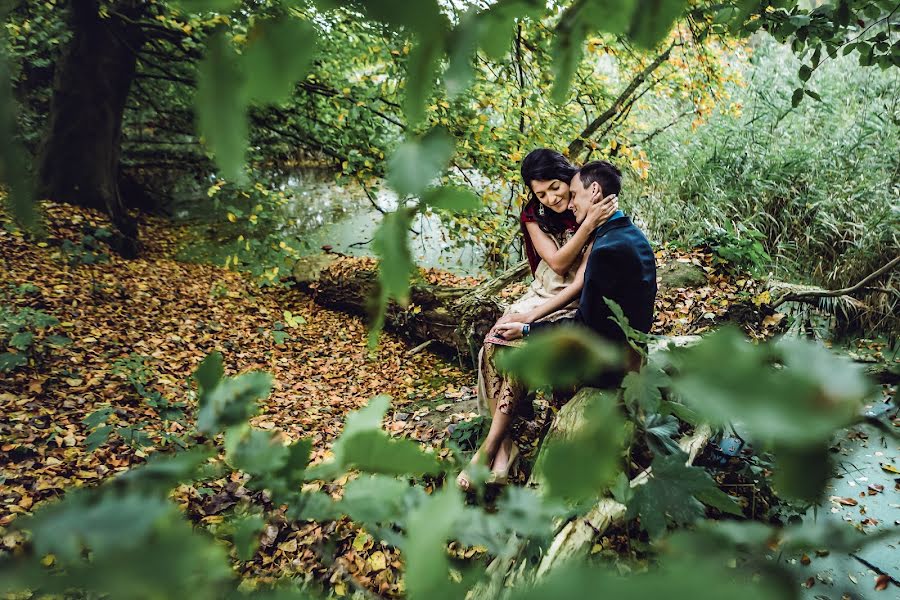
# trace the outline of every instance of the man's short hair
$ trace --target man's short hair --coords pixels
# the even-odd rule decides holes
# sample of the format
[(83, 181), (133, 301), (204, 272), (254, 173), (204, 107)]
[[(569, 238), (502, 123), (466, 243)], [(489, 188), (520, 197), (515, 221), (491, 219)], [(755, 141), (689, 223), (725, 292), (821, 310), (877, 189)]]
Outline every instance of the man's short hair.
[(621, 171), (608, 161), (597, 160), (588, 162), (581, 166), (578, 172), (582, 185), (586, 188), (596, 181), (600, 185), (603, 195), (619, 194), (621, 190)]

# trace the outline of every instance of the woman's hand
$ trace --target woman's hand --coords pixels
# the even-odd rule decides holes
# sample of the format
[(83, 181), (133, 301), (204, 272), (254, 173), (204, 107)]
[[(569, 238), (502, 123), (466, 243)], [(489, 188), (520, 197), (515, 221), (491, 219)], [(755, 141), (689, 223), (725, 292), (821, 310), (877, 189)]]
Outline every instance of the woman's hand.
[(618, 199), (616, 194), (609, 195), (601, 199), (599, 195), (592, 199), (593, 204), (588, 209), (584, 222), (590, 229), (595, 229), (607, 221), (618, 209)]
[(510, 313), (510, 314), (502, 316), (495, 324), (492, 328), (493, 329), (500, 325), (511, 322), (529, 322), (527, 314), (523, 313)]
[(497, 327), (497, 334), (501, 337), (509, 341), (521, 338), (523, 337), (523, 328), (526, 323), (518, 322), (508, 322)]

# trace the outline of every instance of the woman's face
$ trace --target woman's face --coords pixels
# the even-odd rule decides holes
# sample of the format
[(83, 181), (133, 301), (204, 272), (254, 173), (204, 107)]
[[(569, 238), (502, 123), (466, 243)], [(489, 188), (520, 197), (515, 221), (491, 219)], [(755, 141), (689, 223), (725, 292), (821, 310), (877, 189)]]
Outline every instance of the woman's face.
[(569, 184), (563, 181), (556, 179), (551, 180), (531, 180), (530, 185), (533, 192), (541, 204), (557, 213), (562, 213), (567, 209), (570, 193)]

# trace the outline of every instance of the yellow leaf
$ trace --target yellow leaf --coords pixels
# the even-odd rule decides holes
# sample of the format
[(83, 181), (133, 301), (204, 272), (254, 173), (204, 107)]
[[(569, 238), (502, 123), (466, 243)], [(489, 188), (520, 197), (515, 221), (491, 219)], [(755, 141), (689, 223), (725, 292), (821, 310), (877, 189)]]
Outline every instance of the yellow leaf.
[(767, 290), (762, 292), (753, 298), (753, 303), (758, 306), (763, 304), (767, 304), (771, 302), (771, 293)]
[(377, 571), (384, 570), (387, 566), (387, 561), (385, 556), (382, 551), (376, 551), (369, 556), (368, 562), (372, 570)]
[(896, 474), (900, 474), (900, 469), (891, 464), (890, 464), (885, 463), (881, 464), (882, 471), (883, 470), (889, 473)]
[(227, 215), (228, 220), (233, 223), (236, 222), (236, 217), (233, 213), (229, 212)]

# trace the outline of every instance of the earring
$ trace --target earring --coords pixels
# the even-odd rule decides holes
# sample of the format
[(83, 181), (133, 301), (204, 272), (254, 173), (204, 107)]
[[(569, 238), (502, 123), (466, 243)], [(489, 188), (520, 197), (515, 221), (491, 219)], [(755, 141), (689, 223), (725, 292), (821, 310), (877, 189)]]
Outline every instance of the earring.
[(544, 205), (542, 204), (541, 204), (538, 209), (538, 214), (543, 217), (545, 213)]

